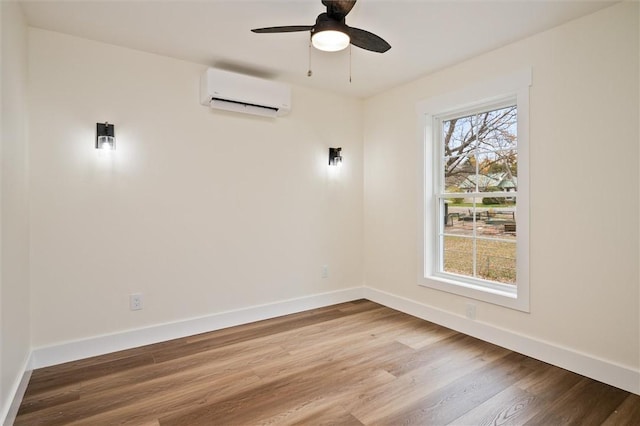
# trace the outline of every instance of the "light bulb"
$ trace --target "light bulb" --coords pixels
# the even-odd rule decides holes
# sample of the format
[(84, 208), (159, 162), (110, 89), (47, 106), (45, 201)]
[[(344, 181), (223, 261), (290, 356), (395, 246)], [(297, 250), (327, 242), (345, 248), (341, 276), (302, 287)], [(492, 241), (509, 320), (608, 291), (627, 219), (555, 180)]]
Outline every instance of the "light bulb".
[(98, 136), (98, 143), (99, 149), (106, 150), (114, 150), (115, 148), (115, 138), (111, 136)]
[(322, 31), (316, 32), (312, 35), (312, 45), (316, 48), (323, 51), (333, 52), (345, 49), (350, 44), (350, 38), (345, 32), (334, 30), (326, 30)]

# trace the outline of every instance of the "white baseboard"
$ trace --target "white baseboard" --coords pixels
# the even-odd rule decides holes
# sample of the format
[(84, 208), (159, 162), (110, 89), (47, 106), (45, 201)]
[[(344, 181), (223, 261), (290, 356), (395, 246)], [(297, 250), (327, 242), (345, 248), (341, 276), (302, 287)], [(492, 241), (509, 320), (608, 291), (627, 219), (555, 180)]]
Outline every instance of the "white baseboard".
[(45, 347), (37, 348), (32, 351), (32, 358), (31, 369), (40, 368), (141, 346), (216, 330), (276, 317), (363, 298), (363, 287), (357, 287), (313, 295), (213, 314), (208, 316), (189, 319), (181, 321), (88, 338)]
[(591, 378), (633, 393), (640, 395), (640, 371), (604, 360), (567, 348), (485, 323), (473, 320), (386, 292), (366, 287), (355, 287), (347, 289), (234, 310), (197, 318), (69, 342), (47, 347), (37, 348), (32, 351), (31, 360), (25, 371), (113, 352), (248, 323), (358, 299), (365, 298), (397, 310), (438, 324)]
[(7, 406), (2, 408), (2, 412), (0, 414), (0, 420), (4, 426), (11, 426), (15, 421), (22, 400), (27, 388), (32, 371), (29, 367), (31, 363), (31, 356), (25, 362), (21, 371), (20, 379), (16, 381), (9, 394), (9, 398), (10, 402)]
[(397, 310), (500, 346), (565, 369), (636, 394), (640, 395), (640, 371), (604, 360), (544, 341), (520, 334), (485, 323), (468, 319), (409, 299), (371, 288), (365, 287), (364, 292), (364, 298)]

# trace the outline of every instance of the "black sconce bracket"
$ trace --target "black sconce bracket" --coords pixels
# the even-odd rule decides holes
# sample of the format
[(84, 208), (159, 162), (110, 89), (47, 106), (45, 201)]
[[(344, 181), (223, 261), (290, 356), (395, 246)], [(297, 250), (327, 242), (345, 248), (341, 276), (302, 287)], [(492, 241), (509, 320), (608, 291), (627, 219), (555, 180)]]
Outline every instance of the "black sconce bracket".
[(342, 148), (340, 147), (334, 148), (330, 147), (329, 150), (329, 165), (336, 165), (342, 162), (342, 158), (341, 153)]

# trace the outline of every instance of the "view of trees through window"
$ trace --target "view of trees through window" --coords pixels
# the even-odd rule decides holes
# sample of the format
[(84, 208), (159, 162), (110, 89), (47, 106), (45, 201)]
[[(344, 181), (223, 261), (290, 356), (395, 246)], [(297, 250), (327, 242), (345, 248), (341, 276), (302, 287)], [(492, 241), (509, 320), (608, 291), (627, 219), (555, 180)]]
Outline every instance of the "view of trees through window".
[(517, 107), (512, 105), (447, 119), (441, 122), (441, 171), (440, 188), (436, 191), (443, 219), (440, 225), (440, 271), (505, 284), (516, 285), (516, 208), (518, 167), (517, 144)]

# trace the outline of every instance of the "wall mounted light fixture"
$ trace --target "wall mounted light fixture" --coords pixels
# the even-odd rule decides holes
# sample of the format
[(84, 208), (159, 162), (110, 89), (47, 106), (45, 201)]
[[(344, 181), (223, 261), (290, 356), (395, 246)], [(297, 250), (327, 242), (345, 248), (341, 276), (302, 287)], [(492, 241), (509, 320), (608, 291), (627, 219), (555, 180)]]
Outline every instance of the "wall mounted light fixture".
[(341, 163), (342, 161), (341, 151), (342, 147), (335, 148), (331, 148), (330, 146), (329, 151), (329, 165), (337, 165)]
[(115, 132), (114, 125), (107, 122), (103, 123), (97, 123), (96, 128), (96, 149), (109, 150), (116, 150)]

